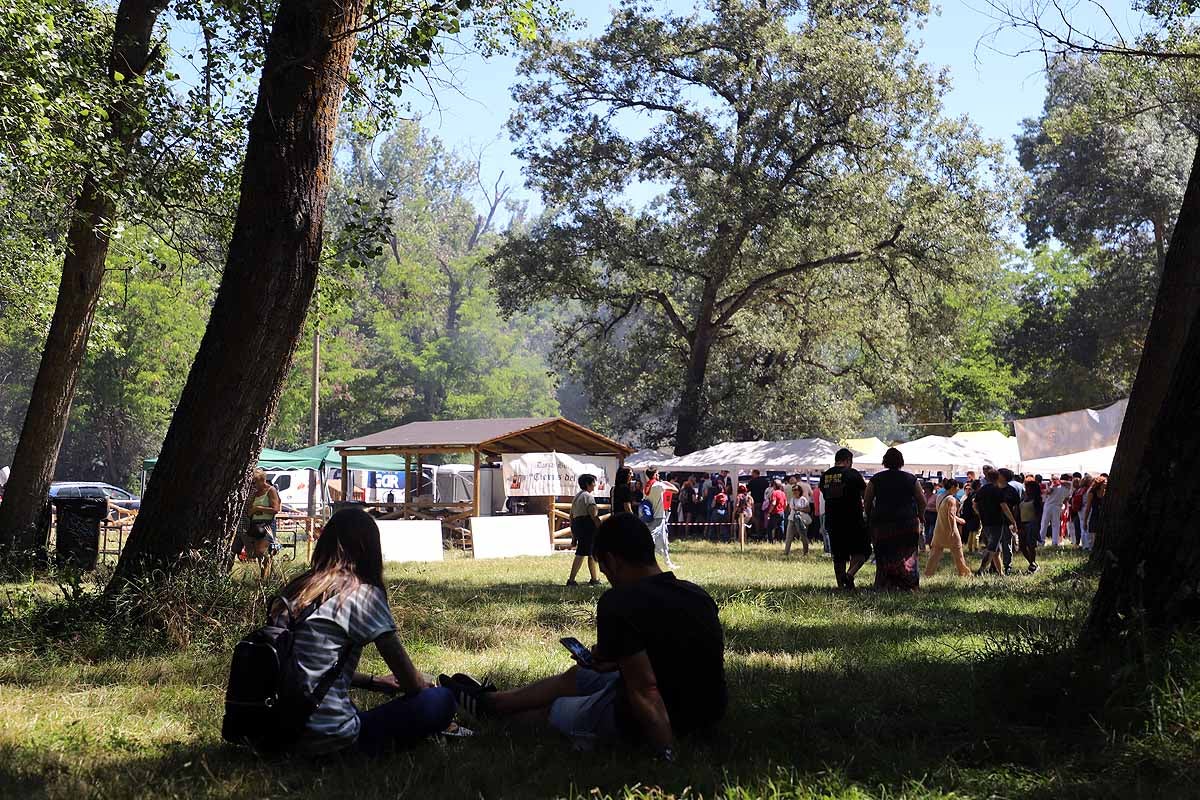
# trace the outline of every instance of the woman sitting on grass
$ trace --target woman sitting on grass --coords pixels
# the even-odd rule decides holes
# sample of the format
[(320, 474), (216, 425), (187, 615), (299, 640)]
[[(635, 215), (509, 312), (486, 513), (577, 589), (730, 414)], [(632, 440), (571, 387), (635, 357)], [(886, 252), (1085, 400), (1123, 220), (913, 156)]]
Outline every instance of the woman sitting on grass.
[[(374, 755), (396, 745), (410, 744), (449, 728), (456, 710), (456, 700), (449, 690), (434, 687), (414, 666), (399, 638), (383, 584), (379, 531), (375, 520), (362, 509), (344, 509), (332, 515), (314, 549), (311, 569), (288, 584), (282, 593), (298, 616), (315, 603), (316, 609), (295, 627), (293, 651), (308, 690), (312, 690), (346, 650), (341, 674), (334, 680), (319, 706), (309, 719), (296, 748), (305, 753), (325, 753), (350, 748)], [(373, 642), (392, 674), (377, 676), (356, 671), (363, 647)], [(358, 710), (349, 696), (350, 686), (400, 696), (366, 711)], [(275, 613), (286, 614), (278, 600)]]

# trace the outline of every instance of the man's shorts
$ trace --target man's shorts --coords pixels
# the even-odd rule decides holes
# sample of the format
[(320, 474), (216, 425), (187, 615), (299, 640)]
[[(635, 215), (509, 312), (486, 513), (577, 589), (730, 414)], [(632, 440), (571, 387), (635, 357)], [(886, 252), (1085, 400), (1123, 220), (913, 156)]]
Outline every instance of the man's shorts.
[(1000, 552), (1003, 539), (1005, 534), (1008, 533), (1008, 527), (1003, 525), (998, 526), (984, 526), (982, 530), (986, 549), (992, 552)]
[(620, 675), (618, 671), (602, 672), (581, 668), (576, 671), (576, 689), (579, 696), (559, 698), (550, 706), (549, 721), (551, 726), (571, 739), (576, 748), (586, 750), (592, 748), (596, 743), (616, 738), (619, 733), (616, 721), (615, 707), (620, 688)]

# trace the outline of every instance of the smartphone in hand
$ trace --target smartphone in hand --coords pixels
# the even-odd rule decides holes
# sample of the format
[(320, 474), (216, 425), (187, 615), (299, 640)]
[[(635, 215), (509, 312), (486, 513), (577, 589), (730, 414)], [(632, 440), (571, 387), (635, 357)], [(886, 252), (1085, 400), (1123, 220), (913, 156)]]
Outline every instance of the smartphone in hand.
[(566, 648), (581, 666), (590, 667), (594, 665), (594, 658), (590, 650), (577, 639), (573, 637), (565, 637), (560, 639), (560, 643)]

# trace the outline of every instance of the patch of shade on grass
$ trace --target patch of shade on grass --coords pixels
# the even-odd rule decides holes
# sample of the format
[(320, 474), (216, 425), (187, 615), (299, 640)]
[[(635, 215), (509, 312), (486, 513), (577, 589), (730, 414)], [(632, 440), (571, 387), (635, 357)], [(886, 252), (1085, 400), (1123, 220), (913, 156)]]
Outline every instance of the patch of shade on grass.
[[(1106, 743), (1103, 730), (1084, 715), (1057, 712), (1070, 701), (1071, 675), (1056, 672), (1058, 659), (1036, 660), (1037, 649), (1070, 640), (1094, 586), (1078, 575), (1079, 555), (1049, 552), (1038, 575), (965, 580), (950, 576), (948, 564), (915, 595), (834, 592), (830, 562), (818, 553), (786, 560), (773, 548), (681, 543), (677, 548), (680, 575), (706, 587), (718, 602), (726, 632), (732, 710), (719, 732), (680, 744), (678, 763), (662, 765), (634, 747), (579, 753), (549, 732), (500, 723), (482, 724), (475, 739), (426, 745), (371, 762), (351, 755), (317, 762), (297, 758), (267, 763), (220, 742), (219, 728), (229, 651), (243, 626), (231, 623), (180, 649), (139, 649), (119, 641), (110, 655), (88, 648), (31, 646), (16, 623), (0, 626), (0, 797), (88, 798), (515, 798), (530, 797), (699, 798), (1117, 797), (1138, 795), (1138, 779), (1120, 771), (1103, 773)], [(571, 665), (557, 639), (567, 635), (593, 641), (594, 607), (602, 589), (563, 586), (570, 560), (562, 556), (475, 562), (453, 553), (443, 564), (388, 566), (385, 581), (402, 636), (421, 669), (489, 676), (502, 686), (544, 677)], [(360, 669), (381, 673), (384, 663), (369, 649)], [(1167, 792), (1173, 785), (1168, 775), (1156, 788)], [(870, 583), (868, 565), (859, 583)]]

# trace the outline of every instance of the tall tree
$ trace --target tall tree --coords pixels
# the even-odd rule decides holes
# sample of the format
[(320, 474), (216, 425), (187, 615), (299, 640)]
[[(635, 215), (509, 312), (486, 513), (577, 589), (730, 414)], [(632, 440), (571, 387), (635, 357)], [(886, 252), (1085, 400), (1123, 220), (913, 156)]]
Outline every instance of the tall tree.
[[(1200, 344), (1200, 160), (1200, 148), (1195, 147), (1182, 200), (1163, 264), (1160, 286), (1116, 452), (1093, 561), (1104, 568), (1083, 632), (1084, 641), (1123, 648), (1129, 634), (1166, 633), (1195, 624), (1200, 617), (1200, 587), (1196, 580), (1200, 552), (1188, 511), (1195, 505), (1200, 468), (1194, 456), (1198, 445), (1195, 408), (1200, 395), (1200, 361), (1193, 356)], [(1117, 58), (1144, 84), (1154, 88), (1145, 95), (1157, 102), (1178, 103), (1192, 122), (1200, 118), (1200, 61), (1196, 57), (1200, 36), (1189, 0), (1167, 0), (1147, 6), (1158, 28), (1107, 42), (1095, 36), (1084, 36), (1059, 9), (1047, 17), (1039, 4), (1003, 9), (1013, 26), (1032, 31), (1047, 54), (1058, 56), (1080, 51)]]
[(1167, 243), (1186, 182), (1193, 149), (1179, 107), (1155, 101), (1144, 80), (1137, 80), (1117, 58), (1070, 53), (1053, 61), (1047, 74), (1047, 95), (1042, 116), (1025, 121), (1015, 144), (1020, 162), (1033, 181), (1024, 209), (1029, 245), (1039, 245), (1053, 237), (1080, 254), (1094, 247), (1148, 254), (1161, 272)]
[(66, 426), (100, 291), (109, 243), (118, 202), (116, 185), (145, 123), (144, 95), (138, 86), (147, 71), (154, 68), (159, 55), (153, 41), (154, 28), (167, 0), (121, 0), (116, 12), (111, 47), (103, 80), (116, 88), (132, 87), (115, 93), (105, 113), (110, 125), (110, 141), (94, 148), (71, 214), (57, 301), (8, 482), (0, 509), (0, 547), (19, 552), (36, 547), (36, 528)]
[(112, 581), (115, 588), (137, 577), (185, 568), (198, 562), (223, 564), (239, 520), (249, 471), (259, 453), (298, 342), (316, 282), (338, 117), (356, 47), (362, 35), (365, 45), (358, 59), (399, 88), (414, 65), (429, 64), (436, 37), (445, 30), (458, 30), (458, 10), (470, 3), (418, 2), (368, 8), (366, 0), (282, 0), (273, 21), (244, 160), (240, 200), (226, 264), (210, 320), (168, 432), (141, 509)]
[(191, 551), (212, 557), (239, 518), (246, 473), (259, 451), (303, 323), (315, 283), (334, 137), (341, 100), (366, 2), (335, 3), (331, 0), (283, 0), (274, 19), (244, 162), (241, 197), (225, 270), (208, 325), (129, 540), (118, 563), (116, 581), (176, 565), (181, 554)]
[[(940, 116), (943, 79), (918, 61), (904, 30), (924, 12), (919, 2), (827, 4), (790, 0), (711, 2), (691, 16), (653, 15), (636, 2), (623, 2), (604, 34), (588, 42), (543, 42), (522, 62), (515, 97), (520, 105), (510, 124), (549, 213), (525, 235), (508, 240), (492, 259), (498, 291), (510, 310), (544, 299), (576, 302), (581, 316), (561, 347), (568, 350), (616, 338), (644, 343), (639, 375), (607, 370), (614, 391), (646, 390), (635, 402), (654, 417), (673, 420), (675, 452), (688, 453), (712, 436), (714, 398), (729, 394), (739, 376), (713, 366), (732, 362), (751, 319), (791, 325), (778, 299), (813, 283), (811, 276), (862, 286), (862, 305), (874, 303), (876, 287), (903, 306), (936, 280), (955, 280), (956, 269), (989, 251), (1005, 207), (996, 186), (981, 178), (998, 149), (979, 140), (969, 125)], [(839, 357), (865, 346), (851, 330)], [(633, 200), (659, 192), (649, 203)]]
[[(480, 259), (494, 248), (496, 220), (508, 194), (502, 178), (488, 185), (480, 183), (478, 159), (459, 156), (413, 121), (404, 121), (378, 139), (348, 132), (330, 191), (326, 246), (322, 269), (320, 306), (324, 365), (321, 386), (322, 430), (344, 437), (418, 420), (494, 416), (546, 416), (558, 413), (554, 384), (544, 357), (546, 339), (536, 321), (525, 315), (508, 321), (501, 316)], [(283, 391), (279, 411), (266, 441), (285, 450), (301, 441), (309, 427), (305, 416), (311, 384), (307, 365), (296, 361)]]

